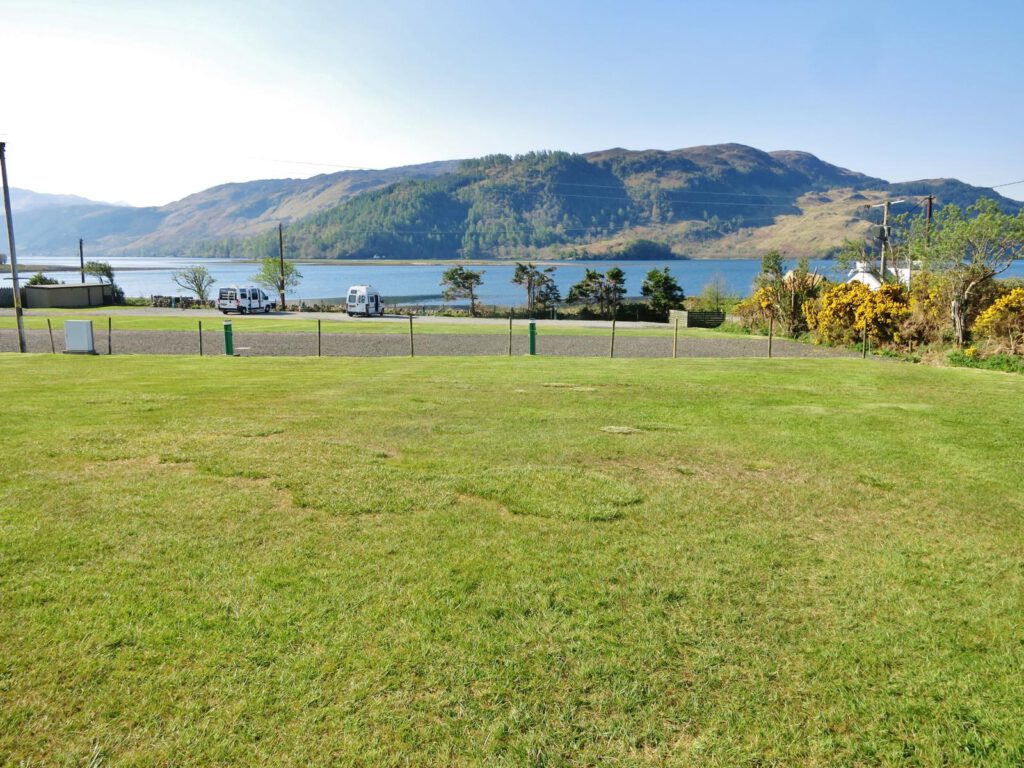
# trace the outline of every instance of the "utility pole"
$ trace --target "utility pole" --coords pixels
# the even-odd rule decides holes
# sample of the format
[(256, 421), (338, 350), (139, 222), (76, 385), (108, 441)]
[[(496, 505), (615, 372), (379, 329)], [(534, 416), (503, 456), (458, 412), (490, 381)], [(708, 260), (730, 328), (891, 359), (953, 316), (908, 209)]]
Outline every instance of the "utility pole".
[(890, 247), (891, 228), (889, 225), (889, 217), (892, 204), (904, 203), (903, 199), (893, 201), (887, 200), (871, 207), (883, 207), (883, 219), (881, 231), (881, 238), (882, 242), (880, 260), (880, 280), (883, 284), (887, 282), (888, 266), (888, 258)]
[[(926, 198), (926, 246), (930, 246), (930, 238), (933, 214), (933, 206), (935, 198), (934, 194), (929, 194)], [(913, 255), (908, 248), (907, 261), (908, 272), (907, 277), (907, 285), (908, 291), (912, 285), (911, 281), (913, 266)]]
[(285, 270), (283, 246), (283, 225), (279, 222), (279, 256), (280, 262), (279, 285), (279, 291), (280, 311), (285, 311), (286, 307), (285, 298)]
[(84, 259), (84, 250), (83, 239), (79, 238), (80, 269), (81, 283), (85, 284)]
[(884, 204), (883, 212), (882, 235), (882, 243), (880, 263), (880, 278), (882, 283), (886, 282), (887, 278), (887, 254), (889, 246), (890, 230), (888, 223), (891, 206), (891, 202), (887, 200)]
[(6, 142), (0, 142), (0, 172), (2, 172), (2, 180), (4, 204), (10, 251), (13, 297), (19, 341), (19, 349), (21, 353), (25, 353), (27, 348), (23, 317), (23, 310), (21, 302), (14, 234), (7, 174), (5, 152)]
[(930, 235), (933, 216), (933, 206), (935, 197), (932, 193), (927, 196), (927, 209), (926, 207), (927, 217), (926, 243), (930, 245)]

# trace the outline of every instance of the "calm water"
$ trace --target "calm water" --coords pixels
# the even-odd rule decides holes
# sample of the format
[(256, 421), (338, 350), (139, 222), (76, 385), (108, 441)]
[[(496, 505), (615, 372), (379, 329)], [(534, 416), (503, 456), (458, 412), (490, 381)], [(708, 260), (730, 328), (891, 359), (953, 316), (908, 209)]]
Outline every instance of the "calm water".
[[(399, 298), (409, 303), (441, 303), (439, 282), (443, 272), (452, 263), (355, 265), (333, 262), (299, 265), (303, 278), (300, 285), (288, 294), (289, 299), (311, 300), (343, 297), (350, 285), (370, 283), (388, 300)], [(116, 280), (129, 297), (159, 295), (182, 295), (186, 292), (173, 283), (173, 270), (197, 264), (205, 266), (216, 279), (215, 287), (249, 283), (257, 268), (256, 264), (226, 259), (195, 260), (171, 258), (109, 258)], [(745, 296), (751, 292), (751, 286), (760, 266), (760, 260), (720, 259), (669, 262), (667, 266), (688, 296), (698, 295), (708, 282), (720, 276), (734, 293)], [(645, 262), (569, 262), (557, 267), (553, 275), (564, 297), (571, 285), (579, 281), (588, 267), (603, 271), (616, 264), (626, 273), (627, 295), (638, 297), (645, 274), (663, 263)], [(515, 265), (511, 263), (471, 268), (484, 272), (479, 297), (484, 304), (520, 305), (525, 303), (525, 290), (511, 283)], [(811, 266), (831, 279), (846, 277), (834, 261), (815, 260)], [(77, 257), (46, 259), (49, 264), (78, 266)], [(1016, 262), (1005, 276), (1024, 277), (1024, 262)], [(65, 282), (77, 280), (76, 274), (64, 272), (49, 275)]]

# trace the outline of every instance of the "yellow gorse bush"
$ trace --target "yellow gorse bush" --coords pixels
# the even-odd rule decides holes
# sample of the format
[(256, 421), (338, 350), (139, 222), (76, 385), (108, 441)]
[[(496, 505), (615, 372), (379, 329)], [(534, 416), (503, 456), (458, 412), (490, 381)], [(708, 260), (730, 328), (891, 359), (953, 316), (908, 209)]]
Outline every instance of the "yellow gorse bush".
[(998, 346), (1015, 355), (1024, 348), (1024, 288), (1017, 288), (998, 299), (978, 316), (974, 326), (975, 333), (993, 342)]
[(850, 344), (860, 342), (866, 328), (868, 337), (877, 345), (898, 341), (900, 324), (910, 315), (910, 303), (908, 293), (902, 285), (886, 284), (874, 291), (859, 281), (834, 285), (824, 292), (819, 300), (804, 304), (804, 314), (809, 326), (816, 334), (820, 342), (832, 344)]

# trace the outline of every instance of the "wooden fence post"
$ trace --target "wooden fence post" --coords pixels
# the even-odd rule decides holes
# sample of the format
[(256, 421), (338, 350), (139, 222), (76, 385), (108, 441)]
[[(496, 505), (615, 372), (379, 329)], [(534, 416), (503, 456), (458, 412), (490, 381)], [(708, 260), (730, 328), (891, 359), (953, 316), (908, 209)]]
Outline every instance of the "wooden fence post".
[(410, 357), (415, 357), (414, 348), (413, 321), (413, 317), (410, 313), (409, 320), (409, 333), (410, 353)]
[(613, 315), (611, 330), (610, 348), (609, 357), (614, 359), (615, 340), (616, 320)]
[(673, 359), (677, 358), (678, 335), (679, 325), (679, 319), (677, 316), (674, 323), (673, 346), (672, 355)]
[(773, 342), (774, 320), (774, 316), (770, 314), (769, 319), (769, 329), (768, 352), (768, 357), (772, 359), (773, 349)]
[(52, 326), (50, 318), (47, 318), (47, 324), (51, 349), (51, 353), (55, 355), (55, 348), (53, 335)]
[(204, 353), (203, 346), (202, 323), (201, 319), (198, 322), (199, 346), (199, 355), (202, 357)]

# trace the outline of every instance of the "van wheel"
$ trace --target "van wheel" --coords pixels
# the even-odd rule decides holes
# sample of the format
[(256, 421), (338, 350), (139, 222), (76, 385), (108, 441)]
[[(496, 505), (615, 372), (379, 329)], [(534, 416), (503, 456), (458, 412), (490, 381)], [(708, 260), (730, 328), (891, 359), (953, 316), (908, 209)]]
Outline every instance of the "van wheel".
[(247, 314), (247, 308), (245, 307), (240, 307), (239, 309), (239, 313), (242, 314)]
[(269, 313), (270, 309), (269, 305), (265, 305), (267, 306), (264, 306), (263, 310), (264, 314)]

